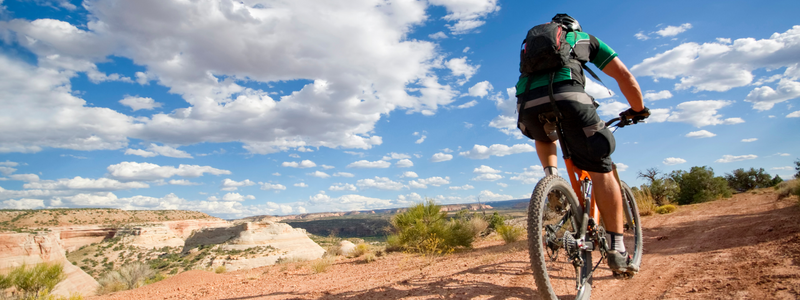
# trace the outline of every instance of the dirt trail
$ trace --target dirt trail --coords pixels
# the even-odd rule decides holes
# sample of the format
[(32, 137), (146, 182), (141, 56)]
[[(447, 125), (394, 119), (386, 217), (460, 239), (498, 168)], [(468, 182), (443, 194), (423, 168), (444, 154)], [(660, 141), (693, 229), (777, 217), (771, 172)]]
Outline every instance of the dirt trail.
[[(800, 299), (800, 209), (795, 198), (780, 200), (770, 190), (736, 195), (731, 199), (681, 207), (674, 214), (643, 217), (645, 254), (640, 274), (629, 280), (614, 280), (606, 267), (602, 265), (595, 274), (593, 299)], [(219, 275), (203, 271), (186, 272), (160, 282), (137, 289), (90, 299), (397, 299), (532, 299), (536, 296), (524, 241), (506, 246), (499, 240), (478, 242), (474, 250), (436, 258), (430, 258), (394, 253), (370, 263), (364, 263), (358, 259), (340, 260), (324, 273), (313, 274), (310, 262), (279, 265)]]

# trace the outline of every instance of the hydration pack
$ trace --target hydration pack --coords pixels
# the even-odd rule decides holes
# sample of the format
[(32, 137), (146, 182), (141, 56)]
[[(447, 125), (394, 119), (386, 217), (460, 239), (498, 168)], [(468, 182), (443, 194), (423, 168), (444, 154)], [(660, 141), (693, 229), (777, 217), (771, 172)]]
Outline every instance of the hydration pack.
[[(567, 32), (560, 23), (551, 22), (535, 26), (529, 30), (525, 39), (522, 44), (522, 48), (520, 54), (520, 73), (527, 76), (548, 74), (557, 71), (566, 66), (572, 61), (572, 47), (566, 40)], [(581, 62), (574, 61), (579, 64)]]

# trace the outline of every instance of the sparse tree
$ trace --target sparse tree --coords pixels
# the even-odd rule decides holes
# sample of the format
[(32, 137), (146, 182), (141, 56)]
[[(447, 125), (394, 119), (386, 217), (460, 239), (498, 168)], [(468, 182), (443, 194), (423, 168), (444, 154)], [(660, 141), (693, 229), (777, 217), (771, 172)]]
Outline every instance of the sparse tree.
[(746, 171), (742, 168), (733, 171), (732, 174), (726, 174), (725, 178), (731, 188), (739, 192), (743, 192), (749, 190), (757, 188), (763, 188), (770, 187), (774, 185), (770, 175), (762, 168), (758, 169), (750, 168), (750, 170)]
[(795, 170), (798, 172), (793, 176), (795, 177), (793, 178), (800, 179), (800, 159), (799, 159), (794, 162), (796, 166), (795, 165)]

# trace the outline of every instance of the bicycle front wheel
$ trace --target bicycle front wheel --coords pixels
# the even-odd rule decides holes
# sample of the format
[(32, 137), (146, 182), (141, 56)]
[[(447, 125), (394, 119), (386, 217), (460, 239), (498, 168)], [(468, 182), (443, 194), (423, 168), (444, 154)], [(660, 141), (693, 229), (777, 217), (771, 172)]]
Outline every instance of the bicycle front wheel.
[[(623, 181), (620, 181), (623, 199), (623, 207), (625, 215), (624, 226), (624, 241), (627, 252), (632, 254), (632, 258), (631, 265), (635, 267), (636, 270), (638, 270), (642, 260), (643, 250), (643, 243), (641, 222), (637, 203), (631, 190), (627, 184)], [(632, 276), (635, 272), (631, 274), (628, 274)]]
[(538, 292), (542, 299), (588, 299), (591, 292), (591, 280), (590, 276), (592, 263), (591, 252), (579, 249), (575, 241), (579, 234), (583, 210), (578, 203), (578, 198), (567, 181), (557, 175), (548, 175), (539, 182), (533, 192), (528, 209), (528, 241), (530, 261)]

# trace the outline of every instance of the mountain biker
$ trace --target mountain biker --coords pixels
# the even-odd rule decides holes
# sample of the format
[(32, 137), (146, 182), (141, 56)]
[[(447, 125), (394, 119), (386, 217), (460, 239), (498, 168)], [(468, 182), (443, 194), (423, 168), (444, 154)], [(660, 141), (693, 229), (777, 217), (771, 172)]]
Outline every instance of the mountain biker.
[[(595, 37), (583, 32), (577, 20), (566, 14), (558, 14), (552, 18), (552, 22), (559, 23), (567, 33), (567, 42), (573, 45), (570, 62), (552, 77), (548, 75), (533, 75), (522, 73), (516, 86), (518, 121), (518, 127), (525, 136), (534, 140), (537, 153), (546, 175), (557, 174), (557, 136), (553, 122), (553, 107), (551, 95), (554, 101), (560, 116), (564, 141), (571, 151), (571, 157), (575, 166), (588, 172), (593, 182), (593, 192), (611, 242), (607, 265), (616, 273), (628, 271), (638, 271), (637, 267), (630, 265), (631, 256), (627, 254), (623, 240), (623, 206), (620, 186), (612, 171), (612, 162), (610, 155), (615, 151), (615, 141), (611, 132), (596, 112), (597, 105), (593, 98), (585, 92), (585, 78), (581, 64), (590, 62), (615, 80), (631, 107), (619, 115), (643, 119), (649, 116), (649, 111), (644, 105), (641, 90), (635, 78), (610, 47)], [(552, 84), (552, 95), (550, 90)]]

